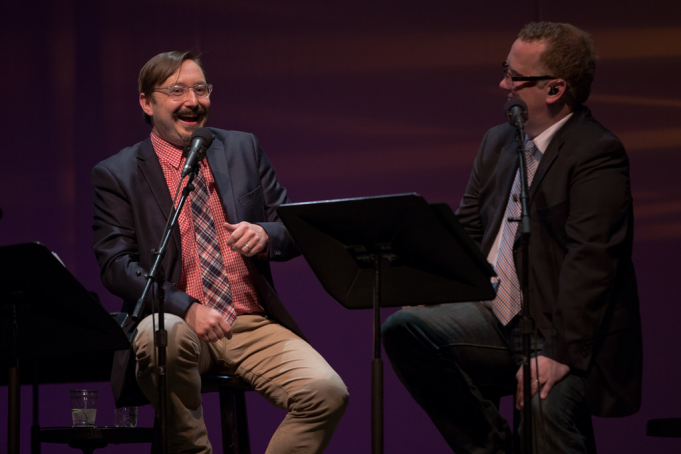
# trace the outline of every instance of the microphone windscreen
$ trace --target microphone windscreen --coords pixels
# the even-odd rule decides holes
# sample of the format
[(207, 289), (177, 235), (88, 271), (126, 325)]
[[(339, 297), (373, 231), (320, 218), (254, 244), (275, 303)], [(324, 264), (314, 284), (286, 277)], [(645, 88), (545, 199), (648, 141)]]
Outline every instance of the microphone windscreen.
[(505, 112), (509, 112), (512, 108), (517, 106), (521, 108), (523, 111), (527, 111), (527, 105), (522, 99), (516, 98), (510, 98), (506, 103), (504, 108)]
[(205, 147), (208, 148), (212, 143), (214, 139), (213, 133), (207, 128), (203, 127), (204, 128), (199, 128), (192, 132), (191, 139), (192, 142), (195, 138), (199, 137), (205, 140)]
[(511, 125), (515, 127), (522, 128), (524, 124), (528, 119), (527, 104), (523, 100), (516, 98), (511, 98), (506, 102), (505, 107), (506, 114), (507, 120)]

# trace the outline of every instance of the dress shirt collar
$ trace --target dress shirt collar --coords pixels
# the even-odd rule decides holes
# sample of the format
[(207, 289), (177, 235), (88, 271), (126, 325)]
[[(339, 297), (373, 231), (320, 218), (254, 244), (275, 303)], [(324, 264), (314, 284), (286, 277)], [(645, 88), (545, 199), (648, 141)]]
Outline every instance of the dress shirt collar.
[[(562, 127), (573, 114), (572, 112), (565, 117), (548, 128), (541, 133), (533, 139), (532, 139), (540, 153), (540, 155), (535, 154), (535, 158), (543, 156), (551, 140), (554, 136), (557, 131)], [(526, 134), (526, 139), (530, 139), (529, 138)]]
[(157, 135), (152, 130), (151, 135), (151, 141), (155, 152), (161, 162), (166, 162), (174, 168), (179, 169), (182, 163), (184, 150), (166, 141)]

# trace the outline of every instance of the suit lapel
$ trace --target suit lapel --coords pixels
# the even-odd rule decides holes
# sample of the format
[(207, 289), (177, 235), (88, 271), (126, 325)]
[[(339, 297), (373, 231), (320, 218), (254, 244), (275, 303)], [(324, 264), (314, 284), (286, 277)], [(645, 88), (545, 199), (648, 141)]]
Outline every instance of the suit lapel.
[[(537, 192), (545, 175), (557, 157), (560, 149), (565, 141), (564, 136), (557, 133), (552, 139), (544, 153), (535, 172), (532, 182), (528, 190), (528, 209), (531, 213), (531, 206), (534, 196)], [(515, 242), (519, 242), (521, 235), (521, 228), (516, 229)], [(562, 130), (567, 125), (563, 125)]]
[(529, 202), (531, 203), (545, 175), (557, 157), (567, 138), (569, 130), (582, 118), (590, 113), (587, 107), (583, 107), (574, 112), (572, 116), (555, 134), (544, 153), (535, 173), (532, 183), (529, 189)]
[(517, 146), (514, 134), (510, 135), (510, 140), (502, 147), (495, 169), (496, 190), (499, 195), (498, 201), (492, 224), (494, 228), (487, 231), (494, 232), (494, 236), (490, 235), (483, 242), (482, 248), (485, 254), (488, 254), (493, 244), (497, 234), (502, 225), (507, 206), (508, 198), (510, 194), (518, 167)]
[(234, 196), (233, 183), (235, 176), (230, 175), (230, 169), (234, 168), (232, 161), (234, 157), (227, 151), (228, 143), (216, 139), (206, 152), (206, 158), (210, 167), (226, 217), (227, 222), (232, 223), (240, 222)]
[(559, 151), (565, 140), (563, 136), (558, 137), (554, 137), (545, 151), (537, 168), (530, 187), (529, 188), (529, 202), (531, 203), (536, 192), (548, 170), (558, 155)]
[[(151, 194), (155, 200), (158, 207), (159, 213), (166, 221), (172, 205), (172, 199), (159, 161), (153, 148), (150, 137), (141, 144), (138, 154), (138, 167), (149, 187)], [(180, 255), (181, 238), (179, 228), (176, 227), (173, 232), (169, 246), (175, 248), (175, 254)], [(187, 203), (184, 209), (188, 209)]]

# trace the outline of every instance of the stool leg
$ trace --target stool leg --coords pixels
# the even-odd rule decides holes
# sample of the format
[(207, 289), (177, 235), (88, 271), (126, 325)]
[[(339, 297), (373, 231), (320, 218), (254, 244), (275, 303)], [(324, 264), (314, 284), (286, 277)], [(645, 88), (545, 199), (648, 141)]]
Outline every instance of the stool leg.
[(234, 394), (233, 390), (226, 387), (220, 387), (219, 393), (220, 406), (222, 429), (223, 454), (240, 454), (238, 439), (236, 432), (236, 420), (234, 412), (235, 411)]
[(237, 424), (237, 434), (240, 454), (250, 454), (251, 452), (246, 405), (245, 398), (245, 391), (236, 391), (234, 395)]
[(219, 391), (221, 412), (223, 444), (223, 454), (250, 454), (251, 452), (244, 391), (231, 389), (228, 387), (221, 387)]

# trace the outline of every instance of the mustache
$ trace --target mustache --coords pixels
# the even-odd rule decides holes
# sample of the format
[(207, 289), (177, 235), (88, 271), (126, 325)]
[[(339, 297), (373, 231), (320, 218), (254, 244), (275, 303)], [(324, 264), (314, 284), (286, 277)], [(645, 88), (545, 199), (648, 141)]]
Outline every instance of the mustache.
[(208, 111), (203, 106), (199, 105), (194, 109), (183, 108), (173, 113), (173, 117), (177, 119), (177, 118), (182, 117), (190, 117), (194, 116), (200, 118), (207, 115)]

